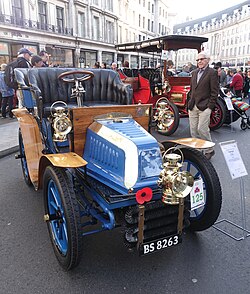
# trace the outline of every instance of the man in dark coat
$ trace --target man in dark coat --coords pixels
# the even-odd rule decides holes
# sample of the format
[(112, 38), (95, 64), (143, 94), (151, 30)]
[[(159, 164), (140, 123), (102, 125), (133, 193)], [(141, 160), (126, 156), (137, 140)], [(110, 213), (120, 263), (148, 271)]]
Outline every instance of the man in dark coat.
[(17, 60), (18, 62), (18, 68), (31, 68), (32, 66), (30, 62), (31, 57), (33, 53), (31, 51), (26, 48), (21, 48), (18, 52)]
[[(191, 82), (190, 87), (190, 99), (188, 104), (190, 128), (191, 136), (196, 138), (200, 138), (205, 140), (212, 141), (209, 128), (211, 112), (215, 105), (218, 97), (219, 88), (217, 72), (213, 69), (209, 67), (209, 56), (204, 52), (200, 52), (197, 57), (197, 62), (198, 68), (192, 72)], [(208, 148), (205, 152), (205, 156), (209, 159), (215, 154), (213, 148)]]

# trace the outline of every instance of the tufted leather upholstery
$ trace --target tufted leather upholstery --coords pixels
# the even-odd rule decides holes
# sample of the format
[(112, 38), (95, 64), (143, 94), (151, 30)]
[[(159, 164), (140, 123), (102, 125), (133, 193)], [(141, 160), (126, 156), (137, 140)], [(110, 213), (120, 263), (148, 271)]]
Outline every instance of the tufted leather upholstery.
[[(123, 105), (132, 104), (132, 95), (133, 95), (131, 87), (122, 83), (118, 75), (115, 71), (106, 69), (85, 69), (94, 73), (94, 78), (83, 83), (86, 92), (83, 99), (85, 105), (112, 104), (116, 104)], [(40, 95), (42, 98), (44, 107), (49, 106), (56, 101), (63, 101), (69, 104), (76, 104), (76, 100), (70, 100), (71, 90), (73, 84), (66, 83), (58, 79), (58, 76), (63, 72), (75, 70), (81, 70), (78, 68), (33, 68), (28, 71), (29, 83), (36, 93), (37, 99)]]

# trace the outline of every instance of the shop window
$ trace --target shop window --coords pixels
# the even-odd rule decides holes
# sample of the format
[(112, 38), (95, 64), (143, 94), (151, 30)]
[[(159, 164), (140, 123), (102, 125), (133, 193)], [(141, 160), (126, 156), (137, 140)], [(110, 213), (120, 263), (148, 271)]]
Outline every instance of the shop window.
[(61, 67), (72, 67), (73, 65), (73, 51), (70, 49), (66, 49), (50, 47), (46, 47), (46, 51), (49, 53), (50, 57), (50, 61), (54, 67), (60, 66)]
[(110, 66), (114, 60), (113, 61), (114, 56), (113, 53), (107, 52), (102, 52), (102, 62), (104, 62), (108, 65), (106, 66)]
[(87, 67), (93, 67), (95, 63), (97, 60), (97, 52), (85, 52), (85, 56), (86, 64)]
[(9, 48), (7, 43), (0, 42), (0, 64), (5, 63), (7, 64), (10, 60), (9, 55)]
[(138, 63), (139, 60), (137, 56), (131, 56), (131, 63), (130, 67), (133, 68), (138, 68), (139, 66), (139, 61)]

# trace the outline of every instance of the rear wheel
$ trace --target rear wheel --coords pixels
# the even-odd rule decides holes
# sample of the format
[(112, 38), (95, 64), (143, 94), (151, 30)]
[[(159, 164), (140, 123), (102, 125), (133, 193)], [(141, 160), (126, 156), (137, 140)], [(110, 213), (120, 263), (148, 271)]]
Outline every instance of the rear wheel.
[(73, 186), (69, 178), (64, 169), (48, 166), (45, 171), (43, 179), (44, 202), (45, 208), (45, 214), (49, 233), (55, 254), (60, 264), (65, 270), (69, 270), (73, 268), (78, 264), (80, 259), (81, 241), (80, 213), (79, 208), (73, 187)]
[[(191, 211), (190, 214), (190, 230), (195, 231), (201, 231), (206, 229), (210, 227), (214, 224), (218, 217), (221, 209), (222, 197), (220, 182), (217, 174), (212, 164), (200, 151), (186, 147), (181, 147), (184, 157), (184, 161), (183, 165), (182, 170), (190, 172), (194, 176), (195, 181), (201, 179), (203, 183), (204, 200), (205, 204), (201, 207)], [(169, 148), (168, 142), (162, 144), (166, 147), (164, 148)], [(188, 201), (190, 202), (190, 197), (189, 197)]]
[(32, 186), (32, 183), (29, 174), (27, 162), (25, 153), (25, 149), (24, 147), (22, 134), (20, 128), (19, 131), (19, 135), (18, 133), (19, 141), (19, 149), (21, 161), (21, 165), (24, 178), (25, 183), (29, 186)]
[[(156, 103), (156, 107), (154, 115), (154, 119), (156, 123), (158, 133), (168, 136), (173, 134), (177, 129), (179, 125), (180, 115), (179, 116), (179, 111), (176, 105), (169, 101), (168, 99), (164, 98), (160, 98)], [(159, 104), (163, 102), (164, 104), (162, 107), (161, 104)]]
[(220, 99), (222, 98), (218, 98), (214, 108), (211, 113), (210, 120), (210, 126), (209, 124), (210, 130), (212, 130), (213, 131), (218, 129), (224, 124), (226, 116), (226, 107), (225, 103)]

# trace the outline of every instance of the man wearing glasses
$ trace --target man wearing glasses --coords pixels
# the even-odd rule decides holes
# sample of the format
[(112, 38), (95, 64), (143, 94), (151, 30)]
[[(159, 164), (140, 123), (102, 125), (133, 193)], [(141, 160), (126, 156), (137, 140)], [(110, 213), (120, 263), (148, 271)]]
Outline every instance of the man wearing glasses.
[[(213, 69), (209, 67), (209, 56), (204, 52), (200, 52), (197, 57), (197, 69), (192, 72), (191, 82), (190, 87), (190, 99), (188, 104), (189, 114), (189, 119), (191, 136), (196, 138), (200, 138), (205, 140), (212, 141), (211, 138), (209, 126), (210, 122), (210, 117), (212, 110), (215, 106), (218, 95), (219, 90), (219, 86), (217, 72)], [(215, 153), (212, 147), (205, 150), (205, 156), (210, 160)]]

